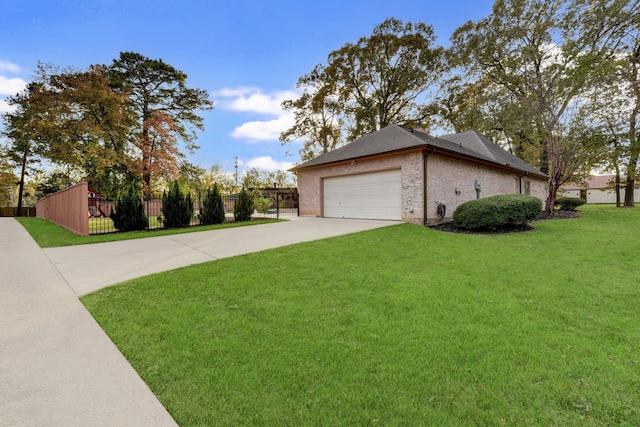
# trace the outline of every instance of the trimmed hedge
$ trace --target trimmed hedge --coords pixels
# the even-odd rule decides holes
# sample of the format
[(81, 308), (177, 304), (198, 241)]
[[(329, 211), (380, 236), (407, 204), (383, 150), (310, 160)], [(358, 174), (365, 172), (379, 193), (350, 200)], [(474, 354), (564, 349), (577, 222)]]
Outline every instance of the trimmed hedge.
[(505, 228), (513, 228), (524, 225), (538, 217), (542, 210), (542, 201), (536, 197), (517, 194), (510, 195), (499, 195), (466, 202), (457, 207), (453, 215), (453, 219), (456, 224), (461, 227), (470, 230), (495, 230)]
[(561, 210), (574, 211), (577, 207), (585, 204), (586, 200), (582, 198), (560, 197), (561, 198), (556, 198), (554, 206), (559, 206)]

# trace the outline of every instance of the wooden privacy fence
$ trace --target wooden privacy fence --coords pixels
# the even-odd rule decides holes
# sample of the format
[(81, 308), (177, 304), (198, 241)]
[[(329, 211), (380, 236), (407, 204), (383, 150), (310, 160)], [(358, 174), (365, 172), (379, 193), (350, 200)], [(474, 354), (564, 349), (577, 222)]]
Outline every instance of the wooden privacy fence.
[(21, 210), (20, 215), (18, 215), (18, 207), (0, 207), (0, 217), (15, 217), (19, 216), (34, 217), (36, 216), (36, 207), (22, 207)]

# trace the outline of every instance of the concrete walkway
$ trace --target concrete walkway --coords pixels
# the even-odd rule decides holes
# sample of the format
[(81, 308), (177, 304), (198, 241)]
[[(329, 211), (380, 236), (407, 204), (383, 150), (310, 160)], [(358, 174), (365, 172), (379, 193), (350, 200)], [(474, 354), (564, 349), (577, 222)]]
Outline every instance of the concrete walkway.
[(271, 224), (126, 241), (42, 250), (18, 222), (11, 218), (0, 218), (0, 426), (176, 426), (175, 422), (76, 297), (125, 280), (179, 267), (301, 242), (314, 240), (396, 224), (396, 222), (306, 218)]

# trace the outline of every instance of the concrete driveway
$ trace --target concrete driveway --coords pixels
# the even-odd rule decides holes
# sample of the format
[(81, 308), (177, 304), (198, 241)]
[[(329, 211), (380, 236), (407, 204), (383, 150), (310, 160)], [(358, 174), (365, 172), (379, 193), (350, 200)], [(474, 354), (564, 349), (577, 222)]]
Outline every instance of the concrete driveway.
[(255, 226), (242, 227), (115, 242), (45, 249), (46, 254), (75, 293), (80, 296), (111, 285), (135, 278), (180, 267), (293, 244), (337, 236), (396, 224), (400, 222), (388, 221), (332, 219), (309, 217), (299, 217), (292, 220)]
[(301, 218), (286, 222), (144, 239), (42, 250), (19, 223), (12, 218), (0, 218), (0, 426), (176, 426), (174, 420), (80, 302), (78, 296), (126, 280), (179, 267), (301, 242), (314, 240), (396, 224), (392, 222)]

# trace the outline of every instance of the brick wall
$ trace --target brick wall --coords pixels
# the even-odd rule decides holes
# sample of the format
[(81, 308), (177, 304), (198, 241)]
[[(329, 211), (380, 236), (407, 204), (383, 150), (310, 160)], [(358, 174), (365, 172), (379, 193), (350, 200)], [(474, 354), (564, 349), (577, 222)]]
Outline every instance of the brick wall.
[[(427, 159), (427, 186), (426, 221), (431, 224), (450, 220), (453, 213), (459, 204), (476, 198), (475, 181), (479, 181), (481, 189), (480, 198), (501, 194), (519, 194), (521, 185), (524, 194), (524, 180), (530, 181), (530, 194), (544, 201), (546, 197), (546, 179), (528, 176), (524, 176), (520, 183), (518, 173), (497, 169), (478, 163), (432, 154)], [(424, 163), (422, 150), (397, 154), (392, 154), (354, 162), (345, 162), (298, 171), (298, 185), (300, 197), (300, 215), (323, 216), (323, 179), (329, 177), (342, 176), (401, 168), (402, 214), (402, 221), (423, 224), (424, 212)], [(437, 215), (437, 206), (439, 201), (446, 205), (446, 217), (441, 221)]]
[(37, 202), (36, 209), (36, 213), (37, 217), (48, 220), (64, 227), (79, 235), (89, 235), (88, 220), (88, 184), (84, 182), (46, 197)]
[(301, 216), (323, 216), (323, 179), (329, 177), (343, 176), (396, 169), (401, 169), (402, 205), (402, 221), (421, 224), (423, 216), (423, 164), (421, 150), (393, 155), (380, 156), (354, 162), (346, 162), (298, 171), (299, 208)]
[[(428, 157), (427, 164), (428, 187), (427, 192), (427, 222), (431, 224), (440, 222), (436, 212), (438, 201), (444, 202), (446, 206), (446, 216), (444, 221), (450, 220), (457, 206), (467, 201), (476, 199), (475, 181), (480, 183), (480, 198), (503, 194), (520, 194), (519, 186), (522, 185), (522, 193), (524, 193), (524, 181), (528, 180), (530, 184), (530, 195), (540, 198), (544, 204), (546, 196), (546, 179), (529, 176), (522, 177), (522, 183), (518, 182), (520, 174), (504, 170), (497, 169), (478, 163), (444, 157), (436, 154)], [(457, 189), (459, 194), (455, 194)]]

